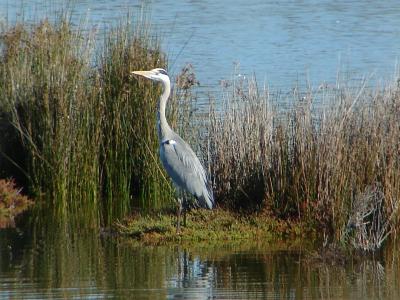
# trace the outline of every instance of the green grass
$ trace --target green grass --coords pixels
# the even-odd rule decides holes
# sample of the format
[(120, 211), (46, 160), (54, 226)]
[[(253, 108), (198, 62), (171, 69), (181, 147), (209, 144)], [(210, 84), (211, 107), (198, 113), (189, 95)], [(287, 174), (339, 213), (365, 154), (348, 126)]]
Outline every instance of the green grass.
[(232, 242), (250, 239), (254, 241), (264, 241), (282, 240), (289, 237), (294, 239), (313, 235), (311, 228), (302, 228), (301, 224), (294, 222), (288, 222), (269, 217), (261, 214), (257, 214), (245, 215), (241, 213), (230, 212), (222, 209), (208, 210), (199, 209), (192, 211), (187, 214), (187, 222), (186, 226), (182, 226), (179, 235), (176, 231), (176, 215), (168, 213), (162, 213), (150, 215), (143, 215), (139, 214), (128, 218), (124, 221), (115, 224), (115, 228), (119, 234), (131, 237), (138, 241), (148, 244), (159, 244), (173, 242), (208, 242), (212, 243), (221, 242)]

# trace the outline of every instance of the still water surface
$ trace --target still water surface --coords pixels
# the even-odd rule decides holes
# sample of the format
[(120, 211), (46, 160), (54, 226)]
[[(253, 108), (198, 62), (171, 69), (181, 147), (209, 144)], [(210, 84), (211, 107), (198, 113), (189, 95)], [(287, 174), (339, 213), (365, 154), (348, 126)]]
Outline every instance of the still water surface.
[(296, 246), (262, 244), (246, 241), (241, 243), (212, 245), (212, 244), (153, 246), (135, 246), (128, 240), (117, 240), (109, 238), (100, 238), (95, 235), (86, 236), (48, 235), (44, 238), (10, 231), (0, 231), (0, 299), (9, 298), (19, 299), (72, 298), (183, 299), (400, 299), (400, 270), (398, 249), (388, 247), (382, 254), (374, 258), (368, 257), (355, 259), (350, 263), (344, 266), (332, 264), (317, 264), (306, 259), (311, 250)]
[(144, 3), (150, 13), (150, 20), (156, 33), (162, 37), (162, 48), (168, 53), (170, 62), (170, 73), (175, 74), (187, 63), (191, 63), (194, 67), (201, 85), (207, 91), (217, 88), (221, 80), (229, 79), (234, 75), (248, 76), (254, 73), (260, 82), (264, 82), (273, 89), (288, 90), (297, 85), (305, 85), (307, 81), (313, 86), (317, 86), (324, 82), (335, 83), (338, 70), (346, 74), (345, 80), (356, 80), (365, 75), (373, 73), (377, 79), (388, 79), (394, 75), (397, 61), (400, 56), (400, 2), (396, 0), (377, 1), (371, 0), (352, 1), (346, 0), (311, 0), (293, 1), (237, 0), (233, 1), (189, 0), (144, 1), (140, 0), (77, 0), (73, 1), (47, 0), (17, 1), (0, 0), (0, 20), (7, 20), (11, 23), (18, 19), (36, 20), (43, 16), (51, 16), (62, 7), (69, 7), (73, 12), (73, 21), (77, 24), (84, 20), (92, 26), (97, 26), (100, 31), (118, 23), (130, 10), (132, 15), (137, 15)]

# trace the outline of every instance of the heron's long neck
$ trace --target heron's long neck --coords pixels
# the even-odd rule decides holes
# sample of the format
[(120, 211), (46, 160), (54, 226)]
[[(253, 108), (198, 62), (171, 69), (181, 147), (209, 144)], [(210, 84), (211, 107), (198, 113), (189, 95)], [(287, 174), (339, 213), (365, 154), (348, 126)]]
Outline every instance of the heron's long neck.
[(164, 82), (163, 87), (163, 92), (161, 96), (159, 101), (158, 122), (158, 126), (159, 126), (158, 130), (160, 141), (162, 141), (171, 129), (166, 119), (166, 112), (165, 114), (166, 108), (166, 104), (170, 95), (170, 91), (171, 87), (170, 86), (170, 82)]

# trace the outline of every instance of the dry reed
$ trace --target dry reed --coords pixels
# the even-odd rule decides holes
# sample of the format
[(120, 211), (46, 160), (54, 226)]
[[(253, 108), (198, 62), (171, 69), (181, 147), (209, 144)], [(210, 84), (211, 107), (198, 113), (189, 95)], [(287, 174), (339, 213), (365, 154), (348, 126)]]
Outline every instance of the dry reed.
[[(361, 87), (357, 90), (338, 86), (333, 89), (324, 87), (301, 94), (294, 90), (291, 110), (282, 111), (276, 106), (276, 102), (266, 89), (261, 90), (257, 87), (255, 79), (236, 81), (224, 98), (223, 107), (219, 113), (211, 106), (208, 144), (208, 163), (212, 176), (216, 196), (221, 205), (237, 209), (263, 210), (266, 214), (283, 219), (304, 221), (330, 239), (344, 241), (348, 233), (348, 222), (358, 214), (356, 202), (372, 187), (380, 185), (381, 189), (379, 203), (367, 204), (376, 210), (365, 215), (363, 221), (368, 223), (370, 242), (376, 245), (390, 232), (398, 228), (400, 192), (400, 133), (399, 119), (400, 113), (400, 93), (398, 85), (388, 85), (384, 88), (372, 90)], [(380, 220), (371, 220), (371, 216), (379, 216)], [(368, 238), (364, 233), (363, 242)]]

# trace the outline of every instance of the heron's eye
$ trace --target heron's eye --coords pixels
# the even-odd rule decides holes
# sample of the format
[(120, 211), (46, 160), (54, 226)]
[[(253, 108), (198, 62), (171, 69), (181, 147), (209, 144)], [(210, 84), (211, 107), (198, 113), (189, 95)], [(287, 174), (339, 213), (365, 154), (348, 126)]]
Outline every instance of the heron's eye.
[(167, 72), (163, 69), (159, 69), (158, 71), (159, 73), (164, 75), (168, 75)]

